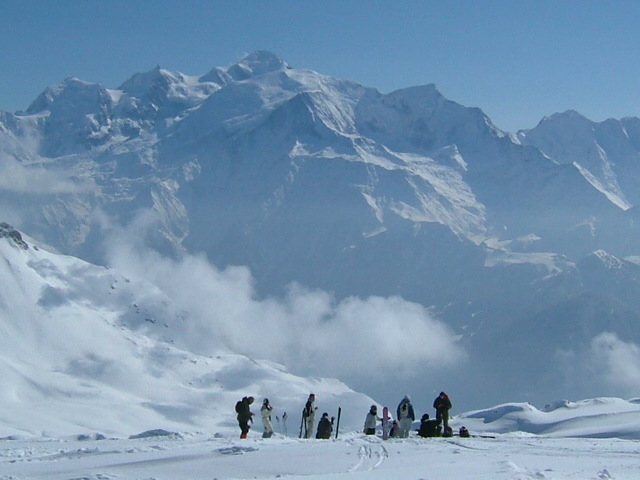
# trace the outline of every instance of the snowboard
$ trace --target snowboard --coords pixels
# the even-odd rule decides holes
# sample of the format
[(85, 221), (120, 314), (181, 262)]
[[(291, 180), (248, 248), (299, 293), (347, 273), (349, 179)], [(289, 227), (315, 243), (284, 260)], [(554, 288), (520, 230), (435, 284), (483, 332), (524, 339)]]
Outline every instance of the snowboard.
[(382, 439), (387, 440), (389, 436), (390, 426), (390, 422), (388, 406), (383, 408), (382, 429)]

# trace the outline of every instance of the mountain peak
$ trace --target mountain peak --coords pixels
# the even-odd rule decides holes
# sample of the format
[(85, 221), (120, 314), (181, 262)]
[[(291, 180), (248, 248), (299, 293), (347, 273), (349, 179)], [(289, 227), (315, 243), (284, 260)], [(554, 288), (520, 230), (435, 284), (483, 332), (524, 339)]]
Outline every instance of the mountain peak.
[(589, 119), (580, 113), (574, 110), (570, 109), (563, 112), (553, 114), (545, 117), (540, 121), (538, 126), (546, 123), (557, 122), (567, 125), (585, 125), (593, 123)]
[(243, 80), (251, 77), (285, 69), (289, 69), (292, 67), (279, 57), (271, 52), (263, 50), (258, 50), (244, 57), (241, 61), (236, 64), (231, 66), (227, 69), (227, 73), (236, 80)]
[(137, 96), (141, 95), (150, 89), (154, 85), (162, 84), (165, 88), (169, 85), (170, 79), (174, 76), (168, 71), (163, 69), (158, 64), (154, 68), (146, 72), (135, 74), (117, 88), (133, 96)]
[(66, 98), (75, 97), (104, 97), (108, 96), (105, 89), (101, 84), (88, 82), (74, 77), (69, 77), (59, 83), (46, 88), (27, 109), (26, 114), (36, 114), (51, 108), (52, 104), (60, 97)]
[(429, 103), (437, 103), (446, 100), (446, 99), (438, 89), (434, 83), (429, 83), (431, 84), (420, 85), (404, 88), (391, 92), (388, 96), (392, 98), (420, 98), (422, 102)]

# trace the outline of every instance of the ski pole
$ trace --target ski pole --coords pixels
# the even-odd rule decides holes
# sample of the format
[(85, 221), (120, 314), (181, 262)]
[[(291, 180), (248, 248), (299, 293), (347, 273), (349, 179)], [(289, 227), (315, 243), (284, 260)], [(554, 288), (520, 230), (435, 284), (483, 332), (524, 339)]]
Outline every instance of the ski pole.
[(287, 416), (286, 412), (284, 412), (282, 417), (283, 425), (283, 434), (286, 436), (288, 436), (287, 427), (286, 422)]

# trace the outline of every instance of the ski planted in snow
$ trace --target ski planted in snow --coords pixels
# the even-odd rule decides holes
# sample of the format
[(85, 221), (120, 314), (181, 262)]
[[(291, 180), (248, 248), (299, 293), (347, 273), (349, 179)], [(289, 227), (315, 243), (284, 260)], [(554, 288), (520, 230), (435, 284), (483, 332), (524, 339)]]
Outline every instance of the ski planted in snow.
[(338, 437), (339, 429), (341, 414), (341, 407), (339, 407), (338, 410), (336, 425), (335, 438), (336, 440)]

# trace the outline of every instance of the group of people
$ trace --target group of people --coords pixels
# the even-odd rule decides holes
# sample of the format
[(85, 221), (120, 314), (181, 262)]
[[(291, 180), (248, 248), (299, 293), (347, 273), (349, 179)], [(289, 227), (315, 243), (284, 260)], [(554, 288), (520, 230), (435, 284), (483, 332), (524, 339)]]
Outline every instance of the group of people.
[[(425, 437), (430, 436), (448, 435), (452, 432), (449, 423), (449, 411), (453, 405), (445, 392), (441, 392), (432, 403), (437, 415), (432, 421), (426, 413), (422, 416), (420, 428), (418, 434)], [(396, 411), (397, 417), (392, 422), (389, 437), (407, 438), (415, 419), (415, 412), (410, 398), (407, 394), (399, 404)], [(254, 401), (254, 397), (248, 396), (241, 399), (236, 405), (237, 418), (241, 432), (240, 439), (247, 438), (254, 415), (250, 408)], [(300, 433), (300, 437), (312, 438), (315, 425), (315, 414), (317, 410), (315, 403), (315, 394), (311, 393), (308, 398), (303, 409)], [(271, 416), (273, 408), (266, 397), (260, 409), (263, 426), (263, 438), (270, 438), (274, 432)], [(318, 423), (315, 437), (319, 439), (330, 439), (332, 434), (334, 417), (330, 419), (328, 413), (324, 413)], [(364, 427), (364, 433), (368, 435), (375, 435), (377, 423), (383, 419), (378, 416), (377, 406), (373, 404), (366, 417)]]
[[(453, 432), (448, 422), (449, 420), (449, 411), (451, 407), (451, 402), (447, 394), (443, 392), (434, 400), (433, 406), (436, 410), (436, 419), (430, 419), (428, 414), (424, 414), (421, 419), (420, 427), (417, 434), (422, 437), (448, 436), (452, 436)], [(466, 428), (462, 426), (461, 435), (464, 435)]]
[[(246, 439), (250, 428), (249, 424), (253, 422), (253, 412), (251, 412), (250, 407), (254, 401), (254, 397), (250, 396), (246, 397), (246, 396), (236, 403), (235, 409), (237, 414), (237, 418), (241, 432), (240, 439)], [(273, 409), (268, 398), (264, 398), (261, 410), (261, 414), (264, 427), (263, 438), (270, 438), (273, 434), (273, 426), (271, 422), (271, 413)]]
[[(254, 396), (244, 397), (236, 403), (236, 408), (237, 418), (241, 432), (240, 439), (246, 439), (250, 428), (250, 423), (253, 423), (253, 414), (250, 408), (254, 401)], [(303, 410), (301, 426), (300, 432), (300, 436), (306, 438), (312, 438), (315, 425), (315, 413), (317, 409), (315, 405), (315, 394), (311, 393), (308, 398)], [(271, 415), (273, 408), (270, 404), (269, 400), (265, 398), (261, 407), (261, 417), (264, 428), (262, 438), (268, 438), (272, 436), (274, 432)], [(333, 424), (334, 418), (329, 419), (328, 413), (324, 413), (318, 423), (317, 427), (316, 438), (321, 439), (329, 439), (333, 431)], [(286, 421), (286, 412), (283, 415), (283, 421)]]
[[(435, 420), (429, 420), (429, 413), (422, 416), (420, 429), (417, 433), (421, 436), (439, 436), (440, 432), (446, 433), (450, 431), (449, 422), (449, 411), (452, 406), (451, 402), (448, 396), (445, 392), (440, 392), (433, 403), (433, 407), (436, 411), (436, 416)], [(410, 398), (407, 394), (398, 405), (396, 413), (396, 418), (392, 422), (389, 437), (408, 438), (412, 425), (415, 420), (415, 412)], [(382, 421), (378, 414), (376, 405), (372, 405), (366, 417), (364, 427), (364, 433), (368, 435), (375, 435), (377, 422)]]
[[(315, 401), (315, 394), (310, 394), (303, 410), (302, 421), (303, 424), (300, 433), (300, 437), (307, 438), (312, 438), (313, 434), (315, 419), (315, 413), (318, 408), (314, 405)], [(329, 418), (329, 415), (326, 411), (319, 420), (315, 437), (318, 439), (328, 439), (332, 437), (334, 417)]]

